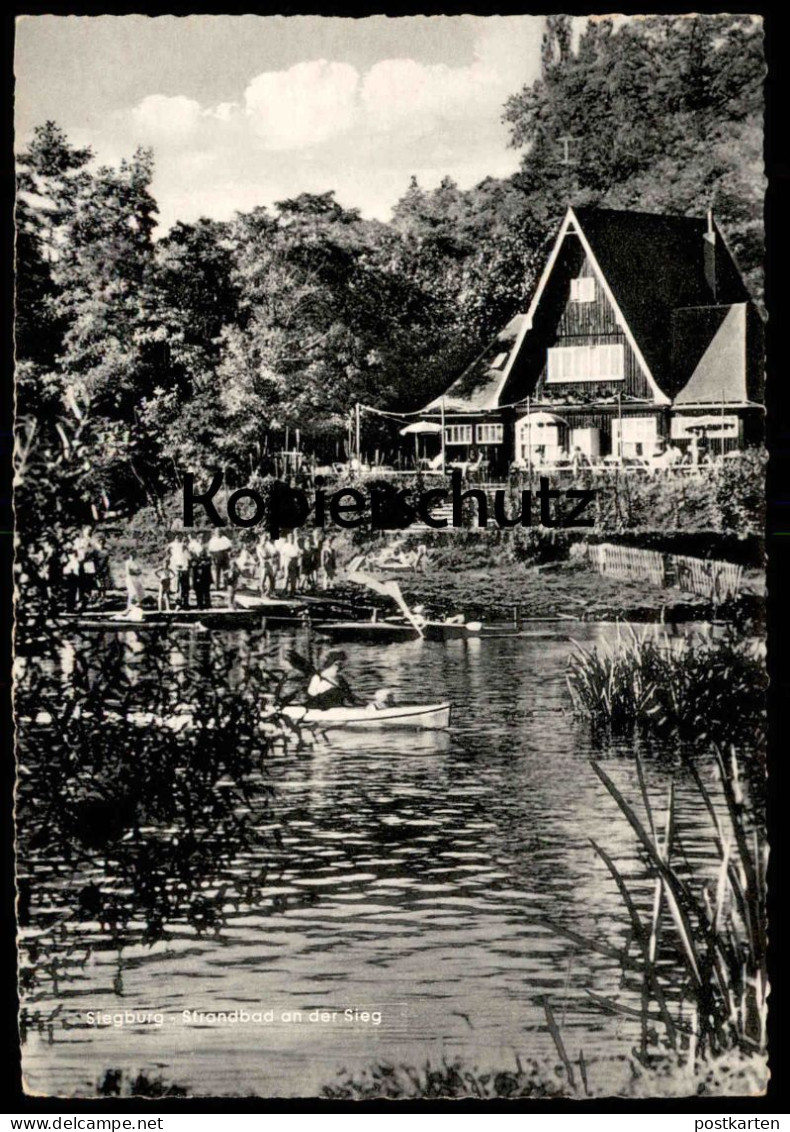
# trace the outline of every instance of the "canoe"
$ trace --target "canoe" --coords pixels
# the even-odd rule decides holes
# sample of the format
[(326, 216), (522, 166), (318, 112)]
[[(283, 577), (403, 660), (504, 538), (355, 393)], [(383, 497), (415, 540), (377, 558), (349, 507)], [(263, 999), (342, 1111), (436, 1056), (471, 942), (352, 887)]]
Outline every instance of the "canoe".
[[(319, 731), (348, 729), (352, 731), (409, 729), (427, 731), (445, 730), (450, 726), (451, 706), (449, 701), (424, 705), (401, 705), (379, 708), (372, 703), (363, 706), (341, 707), (324, 710), (311, 709), (303, 705), (286, 705), (280, 711), (299, 726), (312, 727)], [(163, 716), (150, 711), (140, 710), (126, 712), (125, 717), (129, 722), (144, 728), (165, 727), (173, 731), (192, 730), (195, 726), (195, 715), (191, 708), (185, 706), (182, 710)], [(53, 722), (50, 713), (41, 710), (31, 721), (39, 725), (48, 725)], [(104, 718), (123, 719), (122, 713), (109, 711)], [(270, 717), (264, 714), (260, 725), (265, 727)], [(209, 729), (213, 728), (214, 720), (203, 723)]]
[(549, 629), (504, 629), (492, 628), (484, 629), (481, 635), (484, 639), (512, 639), (516, 638), (549, 639), (557, 641), (569, 640), (568, 633)]
[(263, 614), (284, 614), (289, 612), (296, 613), (302, 611), (307, 603), (300, 597), (288, 598), (278, 598), (241, 592), (235, 594), (235, 605), (232, 612), (244, 611)]
[[(379, 621), (328, 621), (314, 625), (314, 631), (320, 635), (330, 637), (336, 640), (388, 643), (419, 639), (420, 635), (414, 627), (404, 620), (387, 619)], [(480, 622), (461, 623), (437, 621), (427, 621), (422, 626), (423, 638), (432, 641), (444, 641), (467, 638), (480, 635), (482, 627)]]
[(75, 618), (70, 617), (68, 621), (61, 621), (62, 626), (83, 631), (124, 633), (125, 632), (138, 632), (142, 630), (163, 630), (168, 628), (174, 623), (161, 619), (147, 618), (146, 620), (138, 622), (120, 618), (107, 619)]
[(450, 727), (451, 705), (447, 701), (426, 705), (401, 705), (377, 709), (373, 704), (357, 707), (341, 707), (324, 710), (310, 709), (303, 705), (290, 705), (283, 708), (284, 713), (295, 722), (308, 726), (314, 726), (322, 730), (343, 728), (362, 729), (387, 729), (410, 728), (426, 730), (442, 730)]
[(422, 626), (425, 639), (432, 641), (442, 641), (480, 637), (482, 626), (480, 622), (458, 623), (452, 622), (428, 621)]
[(391, 643), (419, 639), (419, 634), (414, 627), (405, 623), (396, 623), (384, 621), (327, 621), (313, 625), (316, 634), (340, 641), (357, 641), (383, 643)]

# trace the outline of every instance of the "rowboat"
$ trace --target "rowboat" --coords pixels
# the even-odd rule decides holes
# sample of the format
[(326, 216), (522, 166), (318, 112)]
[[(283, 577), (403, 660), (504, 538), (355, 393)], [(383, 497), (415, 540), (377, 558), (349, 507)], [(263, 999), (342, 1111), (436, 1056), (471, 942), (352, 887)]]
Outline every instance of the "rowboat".
[(322, 730), (343, 728), (362, 729), (388, 729), (409, 728), (425, 730), (442, 730), (450, 727), (451, 705), (446, 701), (427, 705), (403, 705), (378, 708), (373, 703), (360, 707), (340, 707), (322, 710), (308, 708), (304, 705), (289, 705), (282, 709), (284, 714), (298, 724), (317, 727)]

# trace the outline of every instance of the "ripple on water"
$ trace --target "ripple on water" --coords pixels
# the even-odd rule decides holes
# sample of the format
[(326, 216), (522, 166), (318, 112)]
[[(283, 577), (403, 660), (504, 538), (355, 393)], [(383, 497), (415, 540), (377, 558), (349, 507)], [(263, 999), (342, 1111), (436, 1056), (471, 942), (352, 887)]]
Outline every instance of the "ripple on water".
[[(431, 696), (453, 700), (455, 729), (450, 738), (371, 735), (314, 747), (296, 757), (278, 755), (236, 815), (262, 840), (238, 852), (201, 881), (204, 897), (225, 890), (221, 928), (205, 932), (185, 922), (170, 924), (167, 939), (151, 945), (138, 935), (119, 951), (105, 925), (77, 920), (73, 894), (88, 881), (67, 862), (35, 861), (36, 894), (25, 939), (59, 968), (55, 980), (43, 964), (25, 1005), (44, 1016), (66, 1003), (72, 1020), (90, 1010), (135, 1007), (143, 1003), (167, 1010), (254, 1008), (298, 1009), (307, 1002), (340, 1010), (367, 1002), (380, 1002), (386, 1020), (378, 1031), (280, 1023), (276, 1028), (144, 1027), (127, 1033), (56, 1023), (51, 1043), (32, 1034), (24, 1053), (27, 1081), (38, 1091), (88, 1091), (102, 1068), (159, 1065), (165, 1077), (201, 1093), (256, 1092), (264, 1096), (315, 1092), (344, 1064), (353, 1070), (376, 1058), (414, 1062), (456, 1053), (483, 1065), (512, 1063), (514, 1054), (555, 1057), (540, 998), (547, 994), (586, 1058), (630, 1048), (629, 1023), (602, 1015), (590, 1005), (587, 988), (606, 995), (618, 991), (619, 972), (607, 957), (585, 952), (540, 924), (546, 916), (621, 946), (625, 922), (617, 893), (589, 845), (592, 837), (642, 879), (630, 832), (587, 763), (592, 751), (583, 728), (563, 714), (568, 642), (506, 638), (482, 642), (478, 650), (450, 647), (371, 649), (348, 645), (350, 679), (362, 692), (393, 686), (405, 702)], [(678, 788), (679, 825), (692, 862), (712, 863), (702, 841), (703, 819), (682, 781)], [(628, 751), (596, 752), (628, 797), (635, 797), (636, 785)], [(665, 798), (666, 774), (648, 761), (648, 789)], [(264, 641), (260, 634), (232, 634), (228, 649)], [(108, 890), (113, 880), (103, 863), (89, 877)], [(282, 654), (295, 640), (283, 632), (267, 638)]]

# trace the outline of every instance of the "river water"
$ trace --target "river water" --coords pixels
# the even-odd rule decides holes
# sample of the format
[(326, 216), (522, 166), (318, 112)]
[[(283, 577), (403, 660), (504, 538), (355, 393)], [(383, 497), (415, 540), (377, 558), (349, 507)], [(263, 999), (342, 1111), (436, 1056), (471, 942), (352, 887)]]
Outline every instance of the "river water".
[[(351, 734), (270, 755), (237, 820), (267, 836), (220, 855), (201, 883), (208, 894), (248, 878), (256, 890), (227, 910), (215, 931), (178, 919), (156, 943), (133, 939), (122, 945), (86, 912), (75, 912), (74, 872), (64, 862), (28, 862), (38, 897), (22, 939), (32, 944), (37, 975), (25, 994), (24, 1076), (29, 1090), (50, 1095), (92, 1095), (105, 1070), (143, 1071), (202, 1095), (315, 1096), (344, 1069), (356, 1074), (370, 1064), (389, 1062), (418, 1066), (458, 1056), (480, 1069), (514, 1069), (517, 1056), (557, 1062), (542, 1003), (547, 997), (572, 1059), (582, 1050), (588, 1063), (627, 1054), (638, 1036), (632, 1021), (603, 1012), (588, 994), (619, 995), (621, 974), (616, 961), (559, 935), (543, 922), (547, 918), (619, 948), (628, 936), (628, 923), (619, 895), (590, 842), (594, 839), (639, 881), (640, 869), (630, 829), (589, 765), (595, 757), (630, 799), (638, 793), (632, 747), (593, 747), (588, 726), (570, 716), (565, 674), (571, 643), (561, 625), (556, 636), (347, 647), (349, 680), (360, 693), (391, 686), (401, 702), (453, 701), (451, 732)], [(705, 856), (709, 828), (675, 751), (647, 752), (648, 789), (661, 811), (673, 771), (678, 792), (679, 831), (690, 855)], [(263, 647), (282, 657), (303, 635), (225, 634), (229, 650)], [(589, 624), (572, 630), (585, 645), (612, 632)], [(187, 631), (180, 642), (188, 659), (196, 645)], [(151, 1012), (149, 1018), (117, 1019), (123, 1011)], [(212, 1015), (245, 1010), (237, 1022)], [(701, 767), (707, 782), (715, 782), (713, 766)]]

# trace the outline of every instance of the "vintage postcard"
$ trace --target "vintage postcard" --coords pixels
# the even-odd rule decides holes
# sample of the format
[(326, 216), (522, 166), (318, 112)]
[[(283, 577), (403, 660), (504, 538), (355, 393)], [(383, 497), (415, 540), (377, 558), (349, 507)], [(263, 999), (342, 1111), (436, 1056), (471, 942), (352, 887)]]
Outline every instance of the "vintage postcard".
[(764, 469), (763, 25), (757, 15), (564, 16), (537, 17), (21, 16), (16, 27), (16, 530), (15, 677), (18, 978), (23, 1081), (27, 1093), (48, 1097), (550, 1098), (760, 1096), (768, 1084), (767, 1015)]

